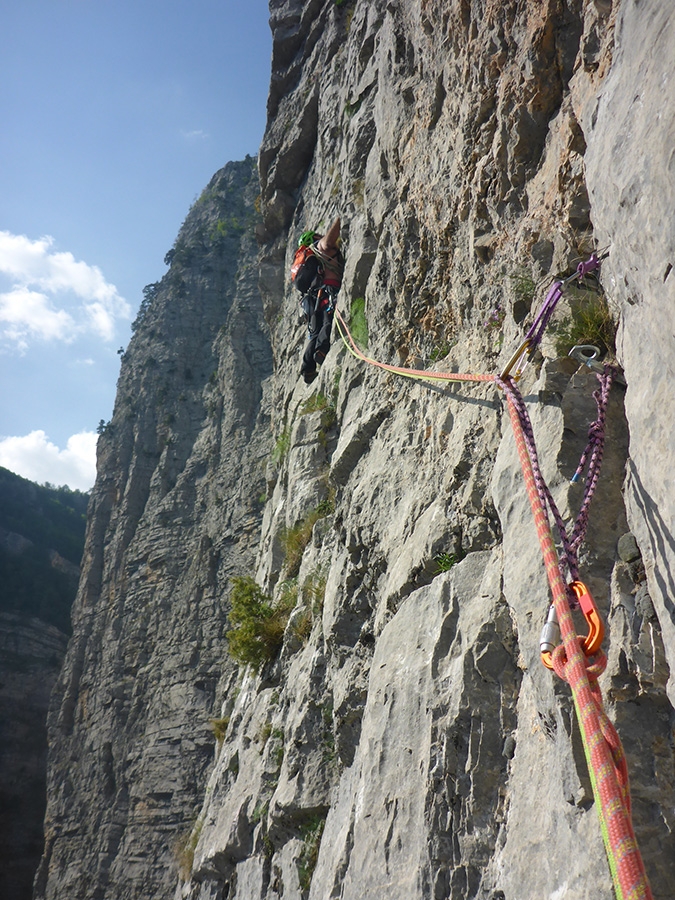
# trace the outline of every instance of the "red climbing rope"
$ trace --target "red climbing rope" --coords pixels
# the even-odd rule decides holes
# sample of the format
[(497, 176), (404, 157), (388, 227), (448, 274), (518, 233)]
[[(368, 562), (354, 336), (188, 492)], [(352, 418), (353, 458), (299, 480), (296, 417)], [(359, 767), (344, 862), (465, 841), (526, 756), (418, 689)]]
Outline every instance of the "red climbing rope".
[[(632, 826), (627, 767), (619, 736), (606, 714), (597, 680), (606, 667), (606, 656), (598, 649), (602, 639), (602, 627), (598, 619), (591, 618), (590, 607), (583, 609), (591, 628), (583, 646), (577, 634), (571, 611), (585, 590), (578, 578), (577, 551), (586, 533), (588, 510), (598, 478), (604, 438), (605, 413), (613, 372), (608, 366), (599, 377), (601, 387), (594, 394), (598, 409), (598, 417), (589, 430), (589, 441), (573, 479), (577, 481), (588, 461), (588, 473), (581, 509), (570, 537), (540, 470), (532, 427), (526, 407), (515, 381), (522, 369), (523, 354), (530, 355), (558, 300), (564, 282), (556, 282), (526, 341), (500, 376), (477, 374), (437, 373), (388, 365), (367, 357), (356, 344), (343, 317), (336, 309), (338, 329), (345, 345), (352, 355), (371, 365), (402, 376), (434, 381), (495, 382), (505, 393), (520, 462), (540, 544), (562, 640), (550, 655), (551, 664), (557, 675), (569, 683), (577, 713), (609, 865), (618, 900), (652, 900), (652, 894)], [(563, 562), (558, 558), (546, 509), (551, 510), (563, 547)], [(579, 278), (599, 265), (596, 255), (576, 271)], [(565, 566), (573, 579), (572, 585), (566, 585), (564, 574)], [(514, 367), (521, 367), (513, 378), (509, 373)]]
[(562, 576), (546, 510), (539, 493), (535, 471), (538, 466), (530, 455), (517, 403), (513, 398), (519, 394), (513, 381), (504, 379), (508, 407), (518, 453), (562, 636), (563, 644), (555, 649), (552, 656), (553, 667), (557, 674), (570, 684), (580, 725), (609, 864), (617, 896), (621, 900), (651, 900), (652, 895), (632, 825), (627, 768), (619, 736), (605, 713), (597, 679), (606, 666), (606, 657), (601, 653), (596, 654), (593, 663), (585, 656), (575, 629), (566, 586)]

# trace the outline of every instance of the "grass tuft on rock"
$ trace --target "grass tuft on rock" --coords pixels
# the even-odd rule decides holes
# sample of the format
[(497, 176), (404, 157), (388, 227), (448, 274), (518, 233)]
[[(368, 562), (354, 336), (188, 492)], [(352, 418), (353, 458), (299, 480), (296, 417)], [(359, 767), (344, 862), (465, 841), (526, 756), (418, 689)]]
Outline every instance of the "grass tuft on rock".
[(356, 343), (363, 350), (368, 350), (369, 336), (367, 321), (365, 313), (365, 298), (355, 298), (352, 302), (350, 312), (350, 331)]
[(597, 346), (602, 353), (614, 353), (615, 348), (616, 328), (605, 297), (592, 291), (571, 288), (567, 292), (571, 310), (571, 315), (552, 325), (555, 341), (556, 352), (560, 356), (566, 355), (572, 347), (578, 344), (589, 344)]

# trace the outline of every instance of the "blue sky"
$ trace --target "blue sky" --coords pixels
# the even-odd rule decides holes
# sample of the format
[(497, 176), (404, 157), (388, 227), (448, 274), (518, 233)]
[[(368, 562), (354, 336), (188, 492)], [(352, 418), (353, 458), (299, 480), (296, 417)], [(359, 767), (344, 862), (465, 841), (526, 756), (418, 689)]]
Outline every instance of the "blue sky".
[(267, 0), (164, 0), (0, 0), (0, 367), (0, 464), (32, 480), (88, 489), (92, 484), (96, 425), (111, 416), (119, 367), (118, 348), (126, 346), (144, 285), (159, 280), (166, 270), (163, 262), (190, 207), (215, 172), (229, 161), (256, 154), (264, 131), (271, 53)]

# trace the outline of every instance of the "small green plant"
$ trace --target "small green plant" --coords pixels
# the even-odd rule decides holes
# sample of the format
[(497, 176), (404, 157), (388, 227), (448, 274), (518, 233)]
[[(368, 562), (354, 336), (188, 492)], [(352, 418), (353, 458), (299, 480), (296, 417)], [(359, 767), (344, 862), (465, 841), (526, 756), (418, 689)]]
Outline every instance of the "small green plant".
[(319, 518), (331, 515), (335, 512), (335, 488), (329, 484), (328, 489), (328, 496), (318, 504), (315, 511), (319, 514)]
[(491, 312), (487, 320), (483, 323), (486, 331), (496, 331), (501, 329), (505, 318), (506, 313), (502, 306), (499, 303)]
[(528, 269), (522, 267), (515, 270), (510, 276), (514, 292), (516, 299), (525, 303), (529, 306), (534, 298), (536, 291), (536, 283), (531, 273)]
[(277, 769), (281, 767), (283, 761), (285, 749), (284, 744), (284, 733), (282, 729), (277, 728), (272, 731), (271, 738), (277, 742), (277, 746), (273, 750), (271, 755)]
[(551, 329), (555, 336), (556, 353), (560, 356), (566, 355), (575, 344), (589, 344), (596, 345), (602, 353), (613, 352), (615, 347), (616, 327), (604, 296), (588, 290), (583, 291), (571, 289), (566, 293), (570, 300), (571, 315), (552, 325)]
[(261, 726), (256, 736), (256, 741), (262, 745), (261, 754), (264, 749), (272, 733), (272, 726), (271, 722), (267, 721)]
[(325, 816), (316, 815), (301, 828), (301, 837), (303, 842), (297, 864), (300, 886), (303, 893), (309, 891), (313, 874), (318, 860), (320, 846), (325, 824)]
[(296, 577), (286, 580), (281, 584), (279, 598), (279, 606), (289, 611), (293, 609), (297, 603), (298, 595), (298, 582)]
[(309, 608), (313, 615), (320, 615), (323, 609), (324, 600), (327, 581), (327, 577), (323, 569), (319, 568), (310, 573), (305, 580), (302, 586), (301, 595), (302, 599)]
[(291, 609), (282, 603), (275, 605), (250, 576), (234, 577), (231, 598), (231, 610), (228, 616), (231, 628), (227, 635), (230, 655), (243, 664), (250, 665), (258, 672), (266, 662), (274, 658), (281, 647), (285, 628)]
[(314, 524), (321, 518), (326, 515), (317, 508), (308, 513), (299, 523), (283, 532), (281, 538), (281, 542), (285, 552), (285, 564), (288, 575), (292, 577), (297, 576), (304, 551), (310, 541)]
[(218, 745), (222, 745), (225, 737), (230, 720), (229, 716), (221, 718), (213, 718), (209, 719), (209, 725), (214, 735)]
[(182, 879), (186, 881), (190, 876), (194, 862), (194, 855), (203, 827), (203, 820), (199, 818), (192, 829), (179, 838), (174, 847), (174, 852), (179, 868), (179, 872)]
[(298, 575), (303, 554), (311, 539), (313, 528), (318, 520), (333, 514), (335, 510), (335, 488), (329, 487), (327, 497), (323, 500), (292, 528), (284, 530), (281, 536), (281, 542), (285, 552), (285, 566), (288, 577), (292, 579)]
[(319, 392), (312, 395), (304, 401), (300, 408), (299, 413), (302, 416), (318, 411), (322, 411), (328, 408), (332, 405), (331, 401), (323, 392)]
[(346, 114), (349, 119), (360, 109), (362, 101), (359, 99), (353, 103), (346, 101), (344, 109)]
[(303, 645), (307, 643), (313, 627), (314, 617), (310, 608), (306, 608), (301, 610), (293, 622), (293, 634)]
[(265, 834), (262, 839), (264, 856), (266, 860), (271, 860), (274, 854), (274, 846), (272, 841), (268, 834)]
[(492, 349), (500, 350), (503, 342), (503, 335), (502, 326), (507, 312), (499, 303), (491, 312), (487, 320), (483, 323), (485, 331), (496, 337), (496, 346)]
[(342, 374), (342, 369), (338, 367), (334, 375), (332, 388), (331, 395), (332, 406), (336, 408), (339, 394), (340, 383)]
[(364, 350), (368, 349), (369, 335), (367, 321), (365, 313), (365, 298), (355, 298), (352, 302), (350, 312), (350, 331), (356, 343)]
[(267, 816), (269, 809), (269, 801), (264, 801), (257, 804), (251, 816), (251, 824), (256, 825), (263, 820)]
[(328, 700), (321, 706), (321, 714), (323, 726), (322, 749), (323, 749), (322, 756), (324, 762), (329, 764), (335, 761), (336, 755), (335, 736), (333, 730), (333, 705), (332, 700)]
[(442, 552), (434, 557), (434, 560), (437, 566), (436, 574), (450, 570), (455, 565), (464, 558), (465, 554), (461, 552), (453, 553)]
[(352, 181), (352, 186), (354, 202), (357, 207), (363, 208), (365, 203), (365, 181), (363, 178), (359, 178)]
[(447, 356), (452, 346), (450, 342), (446, 341), (443, 341), (432, 349), (429, 357), (430, 363), (435, 363)]
[(315, 620), (322, 612), (327, 579), (320, 568), (308, 575), (301, 587), (300, 596), (302, 607), (292, 619), (292, 630), (295, 637), (304, 645), (308, 641)]
[(272, 462), (276, 465), (280, 465), (287, 455), (290, 448), (291, 440), (291, 434), (289, 429), (285, 429), (279, 436), (276, 441), (273, 449), (271, 455)]
[(336, 411), (334, 401), (323, 393), (319, 392), (306, 399), (300, 408), (299, 413), (302, 416), (318, 411), (322, 411), (321, 422), (321, 431), (320, 435), (325, 439), (326, 432), (332, 427), (336, 420)]

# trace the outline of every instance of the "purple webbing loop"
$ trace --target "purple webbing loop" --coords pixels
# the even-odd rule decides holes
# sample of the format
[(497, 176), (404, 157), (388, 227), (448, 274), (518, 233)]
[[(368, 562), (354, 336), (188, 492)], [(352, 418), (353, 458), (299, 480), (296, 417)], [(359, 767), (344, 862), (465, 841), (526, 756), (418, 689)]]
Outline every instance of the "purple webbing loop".
[(595, 252), (585, 261), (580, 262), (574, 275), (564, 280), (559, 279), (554, 281), (540, 310), (525, 337), (529, 342), (528, 353), (529, 357), (542, 341), (543, 335), (557, 305), (562, 296), (564, 284), (576, 278), (579, 282), (587, 275), (600, 267), (600, 260)]
[[(563, 518), (542, 475), (539, 463), (532, 424), (523, 398), (511, 375), (497, 376), (494, 380), (511, 399), (518, 416), (532, 468), (535, 484), (543, 509), (551, 514), (562, 545), (559, 566), (563, 580), (567, 582), (565, 569), (573, 581), (580, 580), (578, 568), (578, 551), (587, 531), (589, 507), (596, 488), (604, 449), (606, 408), (612, 381), (617, 373), (611, 366), (605, 366), (603, 372), (597, 374), (600, 385), (593, 395), (597, 405), (597, 419), (589, 426), (588, 442), (572, 480), (578, 482), (588, 462), (588, 470), (582, 503), (570, 536), (568, 535)], [(602, 260), (594, 252), (587, 260), (579, 263), (575, 274), (564, 280), (556, 280), (551, 287), (542, 306), (526, 336), (528, 357), (540, 342), (550, 319), (563, 292), (564, 285), (575, 279), (581, 280), (588, 274), (598, 269)], [(571, 609), (578, 608), (578, 599), (568, 584), (567, 594)]]
[(556, 280), (551, 287), (540, 310), (525, 336), (529, 343), (529, 347), (528, 354), (531, 355), (541, 341), (542, 337), (558, 302), (562, 295), (562, 281)]
[[(598, 373), (599, 388), (593, 394), (597, 408), (597, 419), (589, 426), (588, 443), (582, 455), (575, 477), (581, 475), (588, 461), (588, 473), (581, 505), (570, 535), (568, 535), (563, 518), (541, 473), (532, 424), (522, 395), (511, 378), (497, 378), (496, 382), (510, 397), (517, 412), (531, 464), (536, 487), (543, 508), (549, 511), (554, 521), (562, 546), (559, 563), (562, 578), (566, 581), (566, 568), (572, 581), (579, 581), (578, 553), (587, 531), (590, 504), (597, 486), (604, 449), (606, 411), (611, 385), (616, 371), (610, 366), (606, 366), (603, 373)], [(579, 606), (576, 595), (568, 589), (568, 596), (571, 608)]]

